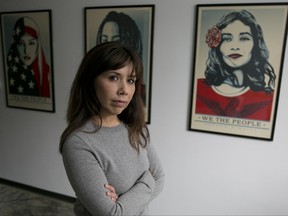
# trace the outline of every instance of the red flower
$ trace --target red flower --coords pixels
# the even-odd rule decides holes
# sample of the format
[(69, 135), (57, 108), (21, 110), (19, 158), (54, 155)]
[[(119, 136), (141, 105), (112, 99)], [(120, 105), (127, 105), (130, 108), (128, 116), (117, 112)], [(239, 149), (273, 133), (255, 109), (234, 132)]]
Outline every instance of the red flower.
[(209, 29), (207, 34), (206, 35), (206, 42), (210, 48), (214, 48), (218, 46), (221, 40), (221, 31), (215, 26), (210, 29)]

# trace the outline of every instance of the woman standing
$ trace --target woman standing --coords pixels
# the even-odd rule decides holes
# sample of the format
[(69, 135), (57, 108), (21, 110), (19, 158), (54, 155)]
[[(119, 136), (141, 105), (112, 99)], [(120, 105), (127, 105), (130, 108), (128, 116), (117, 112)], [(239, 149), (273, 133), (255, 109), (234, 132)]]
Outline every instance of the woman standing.
[(140, 95), (140, 87), (143, 68), (141, 58), (135, 51), (116, 42), (109, 42), (98, 45), (90, 50), (83, 59), (72, 85), (67, 115), (68, 125), (61, 137), (60, 148), (68, 177), (77, 197), (77, 202), (75, 206), (75, 213), (80, 216), (91, 215), (148, 215), (148, 204), (162, 191), (164, 182), (164, 174), (158, 157), (152, 144), (149, 143), (149, 132), (145, 123), (143, 105)]

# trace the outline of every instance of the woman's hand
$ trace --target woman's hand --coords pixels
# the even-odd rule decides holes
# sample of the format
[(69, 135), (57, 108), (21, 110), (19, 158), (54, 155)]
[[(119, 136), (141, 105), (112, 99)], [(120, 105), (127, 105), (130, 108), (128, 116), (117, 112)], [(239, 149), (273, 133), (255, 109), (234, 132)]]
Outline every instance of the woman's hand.
[(108, 184), (105, 184), (104, 186), (108, 191), (107, 190), (106, 194), (112, 201), (116, 202), (118, 198), (118, 196), (114, 187)]

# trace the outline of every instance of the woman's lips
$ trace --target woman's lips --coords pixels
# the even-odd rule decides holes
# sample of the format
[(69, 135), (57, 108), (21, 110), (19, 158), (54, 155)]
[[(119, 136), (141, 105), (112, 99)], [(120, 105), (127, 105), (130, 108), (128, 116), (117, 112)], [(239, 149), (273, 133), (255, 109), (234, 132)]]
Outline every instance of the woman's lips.
[(243, 55), (233, 53), (233, 54), (228, 55), (229, 58), (236, 59), (242, 56)]
[(127, 103), (125, 102), (127, 101), (119, 100), (113, 100), (114, 105), (118, 107), (125, 107)]
[(28, 61), (32, 58), (28, 56), (24, 56), (24, 60), (27, 61)]

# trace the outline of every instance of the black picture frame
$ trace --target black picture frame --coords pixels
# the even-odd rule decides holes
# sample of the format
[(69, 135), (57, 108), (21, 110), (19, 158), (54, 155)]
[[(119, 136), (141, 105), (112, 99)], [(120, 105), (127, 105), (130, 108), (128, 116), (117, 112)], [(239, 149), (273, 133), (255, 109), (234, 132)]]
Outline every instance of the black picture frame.
[(272, 141), (273, 139), (280, 89), (287, 35), (287, 19), (288, 3), (262, 3), (252, 4), (202, 4), (196, 5), (196, 21), (195, 25), (194, 58), (189, 126), (189, 130), (194, 131), (259, 139)]
[[(120, 34), (120, 40), (125, 38), (121, 36), (122, 33), (126, 35), (126, 38), (133, 38), (122, 42), (126, 45), (130, 46), (138, 51), (142, 58), (144, 67), (142, 96), (145, 107), (145, 120), (147, 124), (151, 124), (151, 106), (152, 72), (154, 25), (154, 21), (155, 5), (130, 5), (126, 6), (113, 6), (91, 7), (84, 7), (85, 33), (85, 52), (88, 52), (91, 48), (100, 43), (113, 40), (108, 38), (100, 38), (100, 32), (103, 32), (104, 23), (108, 21), (113, 21), (119, 29), (119, 25), (123, 26)], [(127, 36), (128, 34), (133, 36)]]
[(4, 12), (0, 13), (1, 23), (2, 46), (6, 96), (6, 101), (7, 107), (34, 110), (48, 112), (55, 112), (54, 85), (52, 49), (52, 29), (51, 10), (36, 10), (32, 11), (26, 11)]

